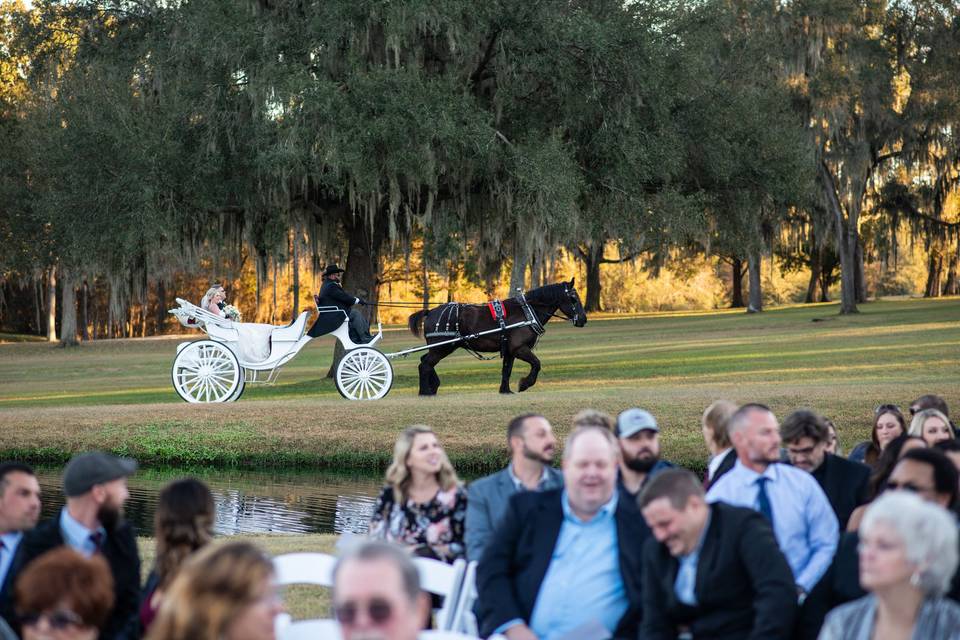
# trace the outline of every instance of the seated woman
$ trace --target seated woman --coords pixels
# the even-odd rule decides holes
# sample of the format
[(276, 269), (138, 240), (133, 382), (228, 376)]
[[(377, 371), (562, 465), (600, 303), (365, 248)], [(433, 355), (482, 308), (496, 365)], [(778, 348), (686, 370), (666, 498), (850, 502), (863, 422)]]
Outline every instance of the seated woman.
[(892, 440), (881, 455), (873, 469), (868, 482), (868, 502), (854, 509), (847, 526), (847, 531), (856, 531), (870, 503), (884, 492), (889, 478), (900, 459), (909, 451), (916, 448), (926, 448), (926, 443), (922, 438), (905, 434)]
[(227, 317), (223, 310), (226, 306), (225, 301), (225, 291), (221, 284), (215, 283), (208, 290), (202, 298), (199, 306), (203, 309), (220, 317)]
[(937, 442), (954, 440), (955, 436), (952, 425), (946, 415), (936, 409), (923, 409), (916, 413), (911, 422), (909, 429), (909, 435), (920, 437), (932, 448)]
[(942, 508), (906, 491), (898, 490), (885, 493), (868, 508), (861, 529), (859, 552), (859, 582), (869, 595), (839, 607), (827, 615), (818, 640), (869, 640), (879, 638), (956, 638), (960, 623), (960, 604), (943, 598), (958, 563), (958, 531), (954, 517)]
[(387, 485), (383, 489), (376, 503), (370, 525), (370, 537), (406, 545), (414, 555), (438, 559), (450, 562), (465, 555), (464, 534), (467, 495), (434, 432), (427, 426), (413, 426), (404, 430), (395, 445), (393, 460), (386, 474)]
[(873, 427), (870, 441), (863, 442), (855, 446), (848, 457), (849, 460), (866, 464), (871, 467), (875, 466), (882, 452), (891, 441), (907, 432), (906, 421), (899, 407), (891, 404), (883, 404), (876, 407), (873, 423)]
[(23, 640), (47, 640), (54, 638), (65, 640), (96, 640), (100, 634), (100, 629), (106, 622), (114, 603), (114, 585), (109, 566), (102, 556), (85, 557), (68, 546), (62, 546), (44, 554), (29, 564), (18, 578), (15, 587), (16, 609), (20, 617)]

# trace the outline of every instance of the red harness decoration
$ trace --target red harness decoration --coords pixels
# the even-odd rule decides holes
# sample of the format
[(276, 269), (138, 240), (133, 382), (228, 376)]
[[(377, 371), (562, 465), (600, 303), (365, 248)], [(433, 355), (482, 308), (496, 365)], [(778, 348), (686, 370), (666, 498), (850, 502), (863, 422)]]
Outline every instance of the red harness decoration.
[(488, 308), (492, 318), (495, 320), (497, 319), (496, 312), (492, 301), (488, 302)]

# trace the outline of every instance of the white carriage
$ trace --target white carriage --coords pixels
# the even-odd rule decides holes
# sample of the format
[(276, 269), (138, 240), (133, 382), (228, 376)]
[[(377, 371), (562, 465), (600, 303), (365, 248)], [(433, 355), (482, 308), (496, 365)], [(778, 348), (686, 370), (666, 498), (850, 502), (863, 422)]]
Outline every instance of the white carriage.
[(179, 344), (171, 372), (173, 387), (182, 400), (193, 403), (233, 402), (241, 397), (247, 384), (272, 384), (277, 380), (281, 367), (292, 359), (311, 340), (322, 335), (332, 335), (340, 341), (346, 352), (336, 368), (335, 381), (338, 391), (346, 398), (354, 400), (374, 400), (384, 397), (393, 385), (393, 370), (386, 356), (373, 347), (382, 337), (382, 327), (370, 344), (356, 344), (350, 339), (346, 312), (336, 307), (317, 307), (318, 316), (308, 333), (307, 322), (310, 312), (306, 310), (288, 325), (280, 326), (235, 322), (217, 315), (177, 297), (178, 308), (169, 310), (184, 326), (204, 330), (209, 338)]
[(233, 402), (241, 397), (247, 384), (274, 384), (281, 367), (292, 359), (311, 339), (325, 335), (333, 335), (346, 350), (335, 370), (335, 383), (340, 395), (351, 400), (377, 400), (387, 395), (393, 383), (393, 370), (389, 360), (442, 345), (467, 341), (488, 334), (505, 332), (516, 328), (540, 324), (535, 320), (528, 320), (386, 354), (374, 347), (383, 337), (381, 325), (371, 342), (359, 345), (350, 339), (347, 312), (335, 306), (317, 306), (318, 317), (308, 332), (306, 326), (310, 311), (305, 311), (288, 325), (281, 326), (236, 322), (222, 317), (177, 297), (178, 308), (169, 310), (184, 326), (204, 330), (209, 338), (179, 344), (171, 373), (173, 387), (183, 400), (193, 403)]

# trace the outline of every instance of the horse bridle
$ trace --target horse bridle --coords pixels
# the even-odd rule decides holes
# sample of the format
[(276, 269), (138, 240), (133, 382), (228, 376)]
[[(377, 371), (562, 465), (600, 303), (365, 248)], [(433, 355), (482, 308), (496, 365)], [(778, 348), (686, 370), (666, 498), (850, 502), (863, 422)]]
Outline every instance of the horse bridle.
[[(573, 316), (569, 317), (563, 314), (559, 314), (555, 312), (549, 313), (547, 317), (553, 317), (565, 321), (575, 323), (579, 316), (578, 312), (574, 311)], [(564, 293), (568, 300), (571, 302), (574, 309), (576, 308), (575, 302), (577, 301), (577, 296), (575, 290), (572, 291), (566, 283), (563, 283)], [(548, 306), (543, 303), (533, 302), (527, 302), (532, 306), (539, 306), (543, 307)]]

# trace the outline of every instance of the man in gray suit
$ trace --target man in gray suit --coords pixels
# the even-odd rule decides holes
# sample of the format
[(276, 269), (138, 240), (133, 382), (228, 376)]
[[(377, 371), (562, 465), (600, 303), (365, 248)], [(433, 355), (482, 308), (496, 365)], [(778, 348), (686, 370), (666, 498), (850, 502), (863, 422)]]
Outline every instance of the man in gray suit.
[(467, 510), (465, 532), (468, 560), (479, 560), (497, 524), (505, 512), (509, 498), (516, 493), (523, 491), (543, 491), (561, 488), (564, 484), (561, 472), (551, 466), (556, 448), (556, 440), (549, 421), (540, 414), (523, 414), (512, 419), (507, 428), (507, 438), (511, 453), (511, 461), (505, 469), (475, 481), (468, 488)]

